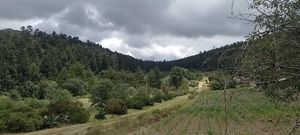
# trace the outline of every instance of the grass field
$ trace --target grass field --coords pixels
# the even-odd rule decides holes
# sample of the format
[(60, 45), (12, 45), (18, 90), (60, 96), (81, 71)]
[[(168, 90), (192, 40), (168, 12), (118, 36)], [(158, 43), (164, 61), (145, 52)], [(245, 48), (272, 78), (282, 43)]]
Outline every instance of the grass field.
[[(191, 103), (180, 109), (174, 114), (157, 122), (157, 123), (141, 127), (128, 134), (143, 135), (219, 135), (225, 133), (226, 119), (228, 126), (227, 130), (229, 135), (261, 135), (265, 134), (282, 135), (287, 134), (292, 128), (295, 123), (296, 114), (300, 114), (300, 104), (298, 102), (293, 105), (285, 106), (282, 104), (276, 104), (271, 102), (267, 99), (259, 92), (254, 89), (242, 89), (230, 90), (231, 96), (228, 96), (228, 111), (224, 112), (224, 96), (222, 95), (223, 91), (207, 91), (203, 92)], [(121, 132), (114, 131), (116, 132), (116, 134)], [(300, 131), (298, 131), (299, 135)]]

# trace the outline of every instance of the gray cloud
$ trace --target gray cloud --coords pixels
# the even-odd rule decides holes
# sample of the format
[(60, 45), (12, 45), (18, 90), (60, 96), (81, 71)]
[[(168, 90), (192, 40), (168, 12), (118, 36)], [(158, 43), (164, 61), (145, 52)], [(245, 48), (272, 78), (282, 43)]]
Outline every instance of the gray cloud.
[(49, 0), (1, 0), (0, 5), (0, 18), (11, 19), (20, 20), (24, 19), (39, 18), (45, 18), (49, 17), (55, 13), (60, 11), (71, 5), (73, 3), (77, 2), (77, 0), (71, 0), (73, 1), (67, 0), (61, 0), (57, 1)]
[[(214, 46), (219, 46), (239, 40), (251, 30), (251, 25), (235, 20), (229, 18), (231, 10), (231, 1), (227, 0), (212, 0), (208, 1), (192, 0), (87, 0), (83, 1), (75, 0), (62, 0), (58, 1), (48, 0), (1, 0), (0, 9), (0, 22), (3, 28), (7, 27), (18, 28), (22, 25), (26, 25), (30, 24), (37, 28), (50, 32), (55, 31), (77, 36), (84, 40), (92, 40), (103, 44), (103, 46), (140, 58), (157, 60), (170, 59), (174, 59), (191, 55), (200, 51), (210, 49)], [(246, 5), (244, 0), (235, 1), (235, 12), (241, 11), (245, 13)]]
[[(99, 10), (104, 16), (113, 22), (117, 25), (126, 29), (128, 33), (139, 34), (149, 33), (156, 34), (167, 34), (174, 35), (191, 37), (204, 36), (212, 36), (216, 34), (229, 35), (234, 36), (244, 34), (249, 30), (249, 27), (244, 24), (240, 23), (235, 20), (229, 19), (231, 7), (231, 2), (227, 0), (215, 0), (198, 2), (197, 0), (166, 0), (162, 2), (161, 0), (122, 0), (121, 2), (116, 0), (104, 1), (106, 0), (101, 0), (96, 3), (100, 5)], [(242, 7), (246, 6), (244, 2), (239, 2), (235, 4)], [(208, 4), (210, 6), (205, 9)], [(195, 6), (194, 4), (200, 4)]]

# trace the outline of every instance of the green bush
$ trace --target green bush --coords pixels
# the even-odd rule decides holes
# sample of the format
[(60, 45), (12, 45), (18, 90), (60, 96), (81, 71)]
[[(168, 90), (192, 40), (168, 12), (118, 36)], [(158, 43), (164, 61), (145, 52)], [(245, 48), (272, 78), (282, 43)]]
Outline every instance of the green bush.
[(89, 111), (88, 111), (83, 108), (83, 104), (81, 102), (77, 101), (78, 102), (73, 102), (69, 103), (69, 106), (67, 110), (67, 115), (69, 116), (71, 124), (72, 123), (86, 123), (89, 119), (90, 115)]
[(8, 131), (15, 132), (23, 132), (34, 131), (40, 128), (41, 123), (42, 125), (42, 121), (41, 117), (35, 116), (29, 116), (32, 115), (37, 115), (34, 113), (29, 113), (31, 112), (26, 113), (22, 112), (13, 112), (15, 113), (11, 113), (7, 119), (6, 126)]
[(168, 94), (169, 95), (173, 98), (177, 97), (178, 95), (179, 97), (179, 93), (175, 91), (172, 91), (168, 92)]
[(48, 112), (48, 108), (50, 103), (48, 100), (39, 100), (35, 98), (27, 98), (24, 100), (24, 104), (25, 103), (34, 109), (36, 110), (34, 111), (36, 111), (43, 116)]
[(164, 95), (160, 92), (158, 92), (154, 94), (153, 97), (153, 101), (156, 102), (162, 102), (163, 96)]
[(129, 94), (131, 93), (127, 92), (127, 89), (131, 86), (127, 83), (119, 82), (115, 82), (111, 91), (109, 91), (109, 96), (110, 98), (119, 99), (126, 100), (129, 96)]
[(189, 88), (189, 81), (185, 78), (184, 77), (181, 81), (181, 86), (180, 84), (179, 90), (183, 91), (187, 91)]
[(233, 89), (231, 88), (236, 88), (238, 84), (235, 80), (229, 80), (228, 83), (227, 88)]
[(106, 103), (106, 105), (107, 113), (112, 114), (122, 115), (127, 113), (127, 108), (126, 104), (123, 100), (119, 99), (109, 99)]
[(22, 100), (22, 97), (20, 93), (16, 90), (11, 90), (8, 95), (9, 95), (10, 98), (17, 101)]
[(74, 79), (69, 79), (65, 81), (62, 85), (63, 88), (68, 90), (73, 96), (81, 96), (85, 94), (86, 94), (86, 89), (85, 82), (80, 79), (76, 78), (72, 78)]
[(99, 107), (103, 108), (106, 100), (108, 100), (110, 97), (109, 92), (112, 91), (113, 87), (113, 84), (111, 80), (107, 79), (102, 79), (104, 80), (101, 80), (92, 88), (90, 93), (91, 95), (91, 99), (92, 103), (97, 105)]
[(162, 100), (167, 101), (172, 99), (174, 97), (170, 94), (164, 94), (162, 98)]
[(130, 108), (137, 109), (143, 109), (143, 108), (145, 105), (145, 103), (143, 102), (144, 101), (139, 98), (134, 97), (134, 98), (129, 99), (128, 103), (128, 107)]
[(87, 110), (83, 109), (80, 109), (75, 112), (71, 113), (71, 115), (69, 117), (71, 122), (74, 123), (78, 123), (82, 124), (80, 123), (85, 123), (89, 120), (90, 116), (90, 114)]
[[(82, 103), (78, 101), (74, 101), (69, 91), (66, 90), (54, 89), (54, 91), (50, 92), (47, 94), (50, 101), (49, 109), (47, 113), (47, 116), (52, 117), (56, 118), (55, 119), (54, 123), (58, 122), (59, 123), (83, 123), (88, 121), (90, 115), (89, 115), (88, 111), (85, 110)], [(66, 119), (67, 116), (70, 119)]]
[[(82, 103), (77, 101), (78, 102), (71, 101), (65, 100), (67, 101), (61, 100), (61, 102), (58, 102), (50, 104), (49, 109), (49, 116), (56, 116), (58, 117), (57, 121), (60, 122), (64, 123), (68, 122), (73, 123), (83, 123), (87, 122), (90, 116), (89, 112), (83, 108), (83, 107)], [(66, 116), (70, 119), (65, 120), (64, 116)]]
[(143, 92), (141, 92), (139, 93), (133, 97), (137, 100), (138, 100), (142, 101), (144, 104), (144, 106), (151, 106), (155, 103), (154, 102), (150, 96)]
[(212, 81), (210, 81), (209, 89), (210, 88), (212, 90), (219, 90), (223, 89), (223, 85), (218, 81), (214, 80)]
[(0, 127), (1, 131), (19, 132), (23, 132), (34, 131), (41, 128), (42, 124), (42, 119), (41, 114), (36, 110), (40, 108), (36, 109), (30, 106), (23, 102), (18, 101), (14, 101), (8, 97), (2, 96), (0, 98)]
[(98, 114), (95, 115), (95, 118), (101, 120), (101, 119), (105, 119), (106, 117), (105, 118), (106, 112), (107, 111), (103, 108), (99, 108), (98, 110)]

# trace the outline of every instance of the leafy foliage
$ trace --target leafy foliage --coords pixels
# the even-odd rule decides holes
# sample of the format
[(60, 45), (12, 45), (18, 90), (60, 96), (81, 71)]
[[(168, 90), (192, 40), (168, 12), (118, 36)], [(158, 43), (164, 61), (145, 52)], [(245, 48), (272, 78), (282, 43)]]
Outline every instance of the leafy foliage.
[(256, 27), (251, 35), (249, 35), (249, 40), (252, 43), (246, 53), (246, 56), (244, 60), (244, 72), (247, 73), (248, 77), (256, 81), (263, 89), (268, 97), (270, 97), (275, 101), (279, 101), (288, 103), (296, 100), (300, 93), (300, 87), (296, 80), (299, 80), (299, 64), (300, 53), (299, 45), (300, 39), (299, 35), (300, 29), (299, 23), (300, 19), (300, 11), (299, 13), (300, 3), (296, 0), (254, 0), (250, 3), (249, 8), (255, 11), (258, 11), (258, 14), (252, 15), (252, 17), (249, 21), (253, 23)]
[(219, 81), (215, 80), (211, 81), (210, 80), (210, 85), (209, 86), (211, 90), (220, 90), (224, 89), (224, 87)]
[(82, 82), (82, 80), (77, 78), (72, 78), (74, 79), (69, 79), (65, 81), (62, 85), (63, 88), (66, 89), (71, 92), (73, 96), (81, 96), (85, 94), (86, 92), (85, 88), (85, 84), (83, 80)]
[(96, 86), (94, 86), (94, 87), (91, 91), (91, 100), (93, 104), (95, 104), (100, 107), (104, 107), (105, 106), (105, 102), (108, 98), (109, 100), (109, 91), (111, 91), (113, 87), (113, 82), (112, 84), (111, 80), (107, 79), (102, 79), (104, 80), (100, 80)]
[[(32, 30), (32, 27), (25, 28), (20, 31), (16, 31), (8, 29), (0, 31), (0, 63), (2, 64), (0, 68), (0, 89), (3, 93), (14, 89), (20, 91), (19, 93), (23, 96), (37, 96), (33, 92), (26, 92), (30, 90), (35, 90), (35, 86), (42, 78), (55, 81), (60, 84), (68, 79), (77, 78), (87, 82), (95, 75), (103, 75), (104, 78), (108, 78), (113, 81), (118, 80), (124, 81), (132, 86), (137, 87), (146, 82), (144, 73), (150, 70), (148, 80), (151, 87), (158, 88), (160, 87), (159, 70), (164, 71), (168, 71), (175, 66), (179, 66), (187, 69), (214, 70), (219, 64), (219, 68), (232, 68), (240, 47), (242, 43), (238, 43), (213, 50), (183, 59), (171, 61), (161, 61), (157, 62), (151, 61), (144, 61), (103, 48), (99, 45), (90, 41), (85, 42), (80, 41), (78, 37), (73, 37), (62, 34), (56, 34), (54, 31), (51, 35), (38, 30)], [(224, 51), (228, 52), (224, 56), (218, 65), (218, 58)], [(180, 82), (173, 78), (171, 84), (178, 86)], [(186, 78), (190, 79), (191, 75), (188, 75)], [(135, 72), (134, 74), (127, 71)], [(113, 72), (115, 71), (123, 71), (121, 72)], [(20, 86), (20, 90), (16, 88)]]
[(159, 79), (161, 79), (161, 75), (158, 67), (154, 67), (153, 70), (152, 68), (148, 74), (148, 80), (150, 87), (156, 88), (160, 88), (161, 84), (161, 80)]
[(144, 101), (140, 98), (134, 97), (132, 99), (131, 97), (128, 101), (128, 106), (129, 108), (138, 109), (143, 109), (143, 108), (145, 105)]
[[(186, 69), (191, 69), (212, 70), (211, 66), (216, 64), (215, 60), (208, 58), (218, 56), (225, 50), (238, 47), (240, 44), (229, 47), (220, 48), (183, 59), (171, 61), (144, 61), (103, 48), (99, 45), (90, 41), (84, 42), (79, 40), (79, 38), (56, 33), (48, 34), (37, 29), (34, 31), (32, 26), (22, 27), (21, 31), (17, 31), (9, 29), (0, 31), (0, 95), (8, 95), (8, 101), (17, 105), (15, 106), (4, 108), (3, 115), (1, 110), (0, 126), (1, 130), (17, 132), (22, 131), (30, 131), (40, 129), (54, 127), (66, 123), (84, 123), (89, 119), (90, 115), (88, 111), (84, 109), (82, 104), (74, 100), (73, 96), (82, 96), (89, 95), (93, 105), (97, 105), (98, 113), (95, 118), (104, 119), (106, 113), (111, 113), (124, 114), (127, 108), (141, 109), (145, 106), (153, 105), (154, 103), (168, 100), (181, 94), (183, 90), (187, 90), (188, 86), (188, 81), (197, 77), (196, 74), (190, 72)], [(229, 67), (230, 63), (221, 63), (220, 68)], [(24, 110), (18, 111), (13, 110), (17, 106), (22, 106)], [(226, 59), (232, 60), (231, 53)], [(180, 87), (180, 91), (175, 91)], [(185, 68), (176, 67), (174, 66), (180, 66)], [(172, 69), (170, 73), (166, 72)]]
[(105, 108), (99, 108), (98, 110), (98, 114), (95, 115), (95, 118), (101, 120), (101, 119), (105, 119), (106, 117), (105, 116), (107, 112), (106, 112)]
[(124, 101), (120, 99), (109, 99), (106, 103), (106, 105), (107, 113), (112, 114), (122, 115), (127, 113), (127, 107), (125, 101)]
[(39, 100), (33, 100), (29, 102), (29, 104), (24, 103), (15, 101), (7, 97), (1, 96), (0, 99), (0, 129), (1, 131), (22, 132), (34, 131), (41, 128), (42, 124), (42, 115), (44, 111), (40, 111), (43, 110), (48, 104), (48, 103), (37, 101)]
[(171, 85), (175, 86), (177, 89), (181, 84), (181, 82), (184, 77), (185, 72), (184, 69), (183, 69), (179, 67), (174, 67), (170, 72), (170, 81)]

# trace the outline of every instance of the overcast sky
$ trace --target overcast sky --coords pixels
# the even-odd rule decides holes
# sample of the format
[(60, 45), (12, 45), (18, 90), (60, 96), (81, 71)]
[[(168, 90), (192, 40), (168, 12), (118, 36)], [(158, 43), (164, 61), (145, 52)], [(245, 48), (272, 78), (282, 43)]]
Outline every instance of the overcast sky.
[[(133, 56), (137, 58), (152, 60), (170, 60), (184, 57), (196, 54), (202, 51), (206, 50), (243, 40), (245, 36), (252, 30), (250, 24), (229, 18), (231, 11), (232, 0), (55, 0), (0, 0), (0, 29), (9, 28), (18, 29), (22, 26), (32, 25), (35, 28), (49, 32), (55, 31), (58, 33), (62, 32), (74, 36), (78, 36), (82, 41), (91, 40), (96, 42), (109, 49)], [(234, 9), (235, 13), (246, 11), (247, 7), (245, 0), (235, 0)]]

